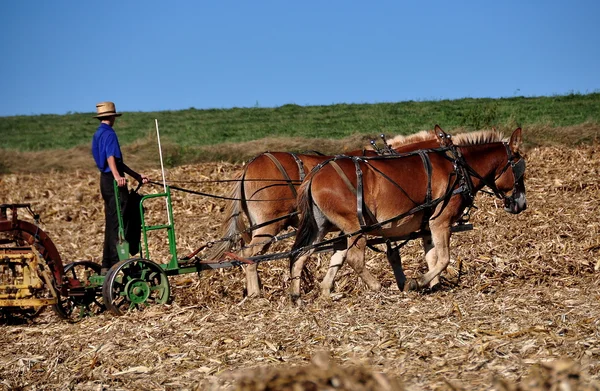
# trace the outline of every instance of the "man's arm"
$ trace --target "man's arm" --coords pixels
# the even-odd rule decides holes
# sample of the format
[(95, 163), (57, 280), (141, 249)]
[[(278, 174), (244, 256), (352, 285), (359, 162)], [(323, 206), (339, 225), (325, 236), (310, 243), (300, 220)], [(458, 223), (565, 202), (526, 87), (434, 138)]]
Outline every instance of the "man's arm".
[(143, 174), (139, 174), (129, 167), (124, 163), (122, 163), (122, 167), (124, 172), (131, 176), (140, 183), (144, 184), (148, 182), (149, 178)]
[(121, 176), (117, 168), (117, 164), (116, 160), (114, 156), (109, 156), (107, 159), (108, 164), (111, 171), (119, 187), (122, 187), (126, 185), (126, 178)]

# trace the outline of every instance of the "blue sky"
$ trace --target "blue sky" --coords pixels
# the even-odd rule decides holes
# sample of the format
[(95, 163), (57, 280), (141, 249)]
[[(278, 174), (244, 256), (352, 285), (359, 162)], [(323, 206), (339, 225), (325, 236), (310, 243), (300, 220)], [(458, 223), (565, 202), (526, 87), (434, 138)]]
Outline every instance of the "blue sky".
[(41, 1), (3, 1), (0, 16), (1, 53), (0, 70), (0, 116), (94, 112), (97, 101), (114, 100), (119, 111), (155, 111), (194, 108), (275, 107), (290, 103), (301, 105), (326, 105), (338, 103), (368, 103), (484, 97), (536, 96), (600, 91), (600, 1), (538, 1), (437, 1), (339, 1), (335, 0), (271, 1), (177, 1)]

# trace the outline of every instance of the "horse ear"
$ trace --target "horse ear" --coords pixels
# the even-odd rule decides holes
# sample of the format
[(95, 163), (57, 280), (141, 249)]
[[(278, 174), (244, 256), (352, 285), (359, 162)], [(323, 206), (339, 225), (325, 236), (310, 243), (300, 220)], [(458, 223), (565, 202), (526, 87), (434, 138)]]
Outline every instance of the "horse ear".
[(522, 131), (520, 127), (515, 130), (511, 136), (510, 141), (510, 148), (513, 153), (514, 153), (518, 152), (521, 146), (522, 142)]
[(451, 135), (447, 134), (446, 132), (442, 130), (440, 126), (436, 124), (434, 130), (435, 136), (436, 136), (441, 147), (448, 147), (452, 145)]
[(446, 138), (446, 133), (442, 130), (440, 126), (436, 124), (434, 128), (434, 132), (439, 141), (444, 141)]

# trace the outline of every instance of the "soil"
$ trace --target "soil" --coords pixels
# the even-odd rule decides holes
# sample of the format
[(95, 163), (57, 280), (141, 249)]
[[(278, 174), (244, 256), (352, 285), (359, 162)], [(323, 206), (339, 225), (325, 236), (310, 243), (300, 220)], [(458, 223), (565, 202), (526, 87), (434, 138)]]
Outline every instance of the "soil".
[[(381, 253), (369, 252), (368, 266), (385, 287), (379, 292), (371, 292), (346, 265), (338, 276), (332, 300), (320, 298), (318, 283), (326, 272), (328, 254), (319, 255), (310, 263), (303, 282), (302, 304), (293, 306), (288, 296), (289, 276), (287, 260), (272, 261), (259, 265), (263, 296), (254, 299), (244, 298), (244, 273), (239, 267), (171, 277), (172, 303), (116, 317), (107, 312), (74, 324), (63, 321), (49, 309), (28, 323), (0, 325), (0, 390), (471, 390), (600, 390), (600, 274), (593, 269), (600, 259), (600, 148), (596, 145), (573, 148), (543, 147), (528, 150), (526, 179), (528, 210), (518, 215), (508, 215), (491, 195), (479, 194), (472, 216), (473, 230), (452, 235), (451, 265), (443, 275), (442, 287), (435, 291), (400, 293), (388, 264)], [(64, 173), (0, 175), (0, 203), (29, 202), (42, 219), (41, 228), (51, 236), (65, 263), (81, 260), (100, 261), (103, 237), (103, 205), (99, 194), (98, 175), (95, 171), (78, 170)], [(218, 239), (227, 201), (173, 190), (173, 205), (178, 254), (187, 254), (206, 242)], [(210, 182), (233, 178), (242, 166), (220, 162), (172, 168), (165, 175), (172, 185), (216, 195), (227, 195), (231, 183)], [(413, 276), (427, 270), (419, 240), (412, 241), (401, 250), (407, 275)], [(167, 235), (158, 231), (149, 238), (151, 260), (168, 262)], [(150, 222), (165, 219), (164, 202), (160, 198), (145, 209)], [(286, 251), (290, 242), (276, 244), (270, 251)], [(161, 191), (160, 187), (145, 186), (142, 193)], [(153, 170), (145, 173), (159, 181), (160, 171)]]

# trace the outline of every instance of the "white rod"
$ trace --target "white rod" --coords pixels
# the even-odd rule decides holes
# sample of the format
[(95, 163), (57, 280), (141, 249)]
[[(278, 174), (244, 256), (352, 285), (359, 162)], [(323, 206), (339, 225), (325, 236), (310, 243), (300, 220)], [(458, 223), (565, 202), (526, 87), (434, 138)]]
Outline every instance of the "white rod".
[[(155, 119), (155, 124), (157, 135), (159, 154), (160, 158), (161, 170), (163, 182), (163, 187), (165, 194), (166, 192), (166, 183), (164, 166), (163, 161), (162, 150), (160, 140), (160, 135), (159, 130), (158, 121), (159, 120)], [(166, 203), (167, 209), (168, 224), (170, 225), (171, 223), (170, 219), (169, 208), (168, 199), (165, 199)]]

